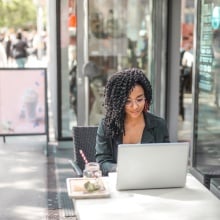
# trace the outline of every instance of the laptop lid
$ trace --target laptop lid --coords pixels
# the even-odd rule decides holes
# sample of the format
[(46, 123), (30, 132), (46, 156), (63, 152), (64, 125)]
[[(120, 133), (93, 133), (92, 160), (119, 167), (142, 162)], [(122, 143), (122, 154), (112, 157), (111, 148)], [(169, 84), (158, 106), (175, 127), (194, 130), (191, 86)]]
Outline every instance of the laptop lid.
[(176, 143), (164, 143), (142, 144), (120, 144), (118, 147), (117, 177), (116, 187), (118, 190), (139, 189), (162, 188), (180, 187), (184, 187), (186, 182), (187, 167), (188, 163), (189, 147), (189, 143), (185, 142), (180, 142)]

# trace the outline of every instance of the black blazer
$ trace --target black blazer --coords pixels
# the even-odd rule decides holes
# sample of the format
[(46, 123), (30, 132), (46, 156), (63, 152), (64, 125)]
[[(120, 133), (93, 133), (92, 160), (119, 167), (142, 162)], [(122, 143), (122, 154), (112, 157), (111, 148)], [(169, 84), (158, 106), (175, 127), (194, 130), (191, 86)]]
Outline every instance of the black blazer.
[[(96, 160), (100, 165), (103, 175), (107, 175), (109, 171), (110, 172), (114, 172), (116, 170), (118, 145), (122, 143), (122, 135), (116, 138), (112, 138), (108, 136), (105, 134), (104, 119), (100, 122), (97, 132), (96, 141)], [(165, 120), (151, 113), (147, 112), (148, 113), (144, 113), (145, 125), (145, 127), (142, 136), (141, 143), (158, 143), (169, 142), (169, 135)]]

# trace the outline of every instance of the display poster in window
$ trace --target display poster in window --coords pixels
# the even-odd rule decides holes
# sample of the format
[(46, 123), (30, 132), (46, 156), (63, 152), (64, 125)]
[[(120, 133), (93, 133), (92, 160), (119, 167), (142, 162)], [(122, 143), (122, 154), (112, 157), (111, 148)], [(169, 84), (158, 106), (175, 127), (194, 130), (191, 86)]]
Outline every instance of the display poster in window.
[(34, 134), (47, 134), (47, 104), (46, 99), (47, 95), (46, 88), (46, 69), (0, 69), (0, 135), (11, 135)]
[(214, 1), (210, 1), (204, 0), (202, 2), (200, 22), (200, 30), (199, 37), (200, 35), (199, 54), (198, 52), (199, 58), (198, 62), (199, 76), (199, 87), (202, 91), (211, 92), (217, 92), (218, 78), (217, 72), (219, 72), (220, 62), (220, 1), (216, 1), (219, 3), (214, 3)]

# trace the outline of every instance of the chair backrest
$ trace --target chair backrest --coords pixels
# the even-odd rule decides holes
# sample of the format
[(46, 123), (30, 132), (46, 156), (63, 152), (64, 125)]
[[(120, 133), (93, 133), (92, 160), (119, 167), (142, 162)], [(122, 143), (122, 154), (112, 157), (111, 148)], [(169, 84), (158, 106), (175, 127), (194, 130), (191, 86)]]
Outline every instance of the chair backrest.
[(90, 162), (94, 162), (95, 160), (95, 146), (96, 142), (97, 126), (74, 126), (73, 129), (74, 156), (74, 159), (77, 164), (81, 170), (83, 170), (85, 165), (85, 163), (80, 154), (80, 150), (82, 150), (84, 153), (89, 163)]

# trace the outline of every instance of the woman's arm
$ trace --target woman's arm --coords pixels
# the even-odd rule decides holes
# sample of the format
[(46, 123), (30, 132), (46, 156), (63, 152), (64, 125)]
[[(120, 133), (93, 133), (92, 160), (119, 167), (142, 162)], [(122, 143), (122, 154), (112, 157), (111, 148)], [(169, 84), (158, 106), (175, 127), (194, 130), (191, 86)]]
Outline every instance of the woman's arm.
[(100, 165), (103, 175), (108, 175), (108, 172), (115, 172), (116, 170), (116, 162), (115, 162), (113, 157), (112, 142), (111, 138), (110, 138), (105, 135), (104, 128), (104, 121), (102, 120), (99, 126), (97, 131), (96, 142), (96, 147), (95, 145), (96, 151), (96, 160)]

